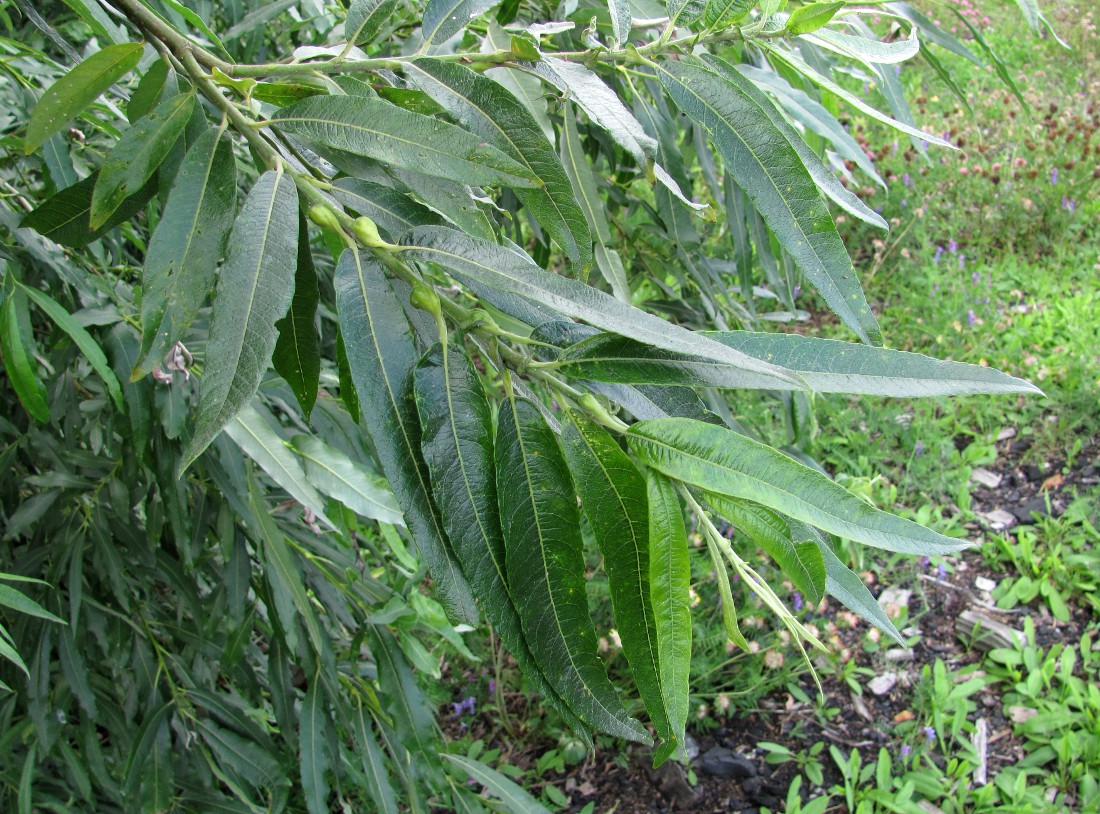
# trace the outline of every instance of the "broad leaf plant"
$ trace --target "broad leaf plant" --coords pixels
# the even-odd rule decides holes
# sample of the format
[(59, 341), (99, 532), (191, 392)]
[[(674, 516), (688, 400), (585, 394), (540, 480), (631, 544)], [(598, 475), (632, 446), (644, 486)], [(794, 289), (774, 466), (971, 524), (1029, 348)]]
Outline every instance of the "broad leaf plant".
[[(913, 122), (897, 73), (907, 60), (925, 59), (955, 88), (941, 58), (998, 61), (975, 31), (974, 52), (907, 3), (791, 2), (784, 0), (568, 0), (556, 6), (513, 0), (352, 0), (347, 8), (317, 0), (213, 3), (208, 0), (70, 0), (43, 16), (26, 2), (7, 7), (3, 70), (8, 74), (2, 306), (4, 464), (23, 481), (4, 486), (1, 600), (0, 655), (7, 659), (0, 752), (21, 756), (0, 796), (30, 810), (333, 810), (337, 800), (384, 810), (543, 810), (522, 789), (478, 760), (441, 751), (431, 709), (413, 673), (439, 670), (421, 637), (469, 654), (458, 633), (489, 623), (534, 690), (585, 743), (597, 732), (653, 745), (658, 765), (685, 743), (691, 638), (689, 525), (701, 534), (719, 580), (727, 635), (743, 647), (729, 574), (746, 582), (801, 646), (822, 647), (759, 573), (758, 550), (811, 602), (828, 595), (903, 642), (860, 578), (835, 553), (837, 539), (917, 556), (957, 552), (964, 544), (877, 508), (836, 482), (808, 456), (814, 394), (869, 394), (902, 398), (1039, 392), (996, 370), (889, 349), (832, 213), (884, 230), (889, 224), (851, 190), (883, 182), (844, 122), (863, 117), (889, 125), (920, 152), (951, 147)], [(598, 551), (634, 687), (615, 687), (604, 668), (586, 594), (586, 566)], [(791, 436), (775, 445), (733, 418), (747, 390), (779, 400)], [(852, 335), (846, 342), (766, 328), (807, 318), (794, 298), (810, 288)], [(466, 777), (484, 785), (495, 802), (471, 794)]]

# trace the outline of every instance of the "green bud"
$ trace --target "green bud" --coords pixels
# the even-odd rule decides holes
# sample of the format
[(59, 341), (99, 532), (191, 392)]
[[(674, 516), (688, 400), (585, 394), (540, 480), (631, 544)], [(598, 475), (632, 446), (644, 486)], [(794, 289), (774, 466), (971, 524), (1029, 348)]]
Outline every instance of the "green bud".
[(369, 248), (388, 248), (392, 245), (383, 240), (379, 234), (377, 226), (373, 220), (365, 216), (360, 216), (354, 223), (353, 230), (356, 237), (363, 245)]
[(310, 207), (307, 214), (310, 220), (322, 228), (336, 232), (340, 231), (339, 221), (335, 212), (330, 208), (321, 204), (316, 204)]
[(427, 312), (437, 319), (441, 319), (441, 310), (439, 298), (434, 288), (422, 282), (418, 282), (412, 288), (410, 296), (410, 302), (414, 307)]

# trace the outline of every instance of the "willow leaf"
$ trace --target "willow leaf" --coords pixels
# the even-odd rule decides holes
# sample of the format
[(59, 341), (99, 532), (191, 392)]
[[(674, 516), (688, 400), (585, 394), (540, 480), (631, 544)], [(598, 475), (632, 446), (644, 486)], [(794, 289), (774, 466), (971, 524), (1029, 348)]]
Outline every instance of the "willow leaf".
[(299, 435), (292, 438), (293, 448), (303, 462), (307, 480), (319, 491), (339, 501), (356, 513), (367, 518), (399, 526), (405, 525), (400, 507), (389, 487), (380, 477), (366, 470), (340, 450), (326, 444), (315, 436)]
[(304, 217), (300, 212), (298, 248), (293, 297), (287, 314), (275, 324), (278, 335), (272, 359), (273, 368), (290, 386), (308, 422), (318, 394), (320, 371), (320, 338), (316, 325), (316, 313), (319, 300), (319, 287)]
[(484, 786), (494, 797), (498, 799), (511, 814), (550, 814), (549, 810), (534, 798), (520, 786), (502, 774), (492, 769), (479, 761), (457, 754), (443, 754), (445, 759), (464, 770), (468, 776)]
[(29, 155), (53, 134), (61, 130), (71, 122), (115, 82), (135, 67), (140, 59), (144, 48), (144, 43), (124, 43), (105, 47), (93, 54), (52, 84), (42, 96), (31, 115), (24, 144), (25, 153)]
[(462, 282), (471, 281), (499, 291), (519, 296), (554, 310), (563, 315), (666, 349), (715, 359), (780, 379), (791, 380), (782, 369), (745, 356), (620, 301), (605, 293), (579, 282), (542, 270), (527, 258), (509, 249), (469, 237), (453, 230), (433, 227), (421, 227), (409, 233), (403, 253), (417, 260), (438, 263)]
[(759, 505), (727, 498), (720, 495), (708, 495), (707, 500), (713, 508), (736, 526), (751, 540), (762, 548), (776, 563), (811, 605), (817, 605), (825, 591), (826, 569), (816, 540), (793, 540), (791, 527), (776, 513)]
[(865, 342), (881, 345), (881, 335), (847, 252), (820, 193), (793, 146), (777, 128), (766, 110), (775, 111), (770, 101), (747, 80), (738, 83), (697, 65), (669, 62), (661, 66), (661, 80), (678, 106), (707, 130), (735, 181), (743, 188), (787, 252), (841, 320)]
[(465, 351), (452, 347), (445, 353), (438, 343), (420, 360), (415, 372), (415, 396), (423, 432), (421, 446), (445, 529), (464, 572), (493, 627), (526, 676), (574, 729), (584, 730), (583, 724), (561, 699), (540, 670), (523, 635), (521, 622), (508, 584), (505, 545), (501, 528), (495, 476), (494, 447), (491, 410), (476, 372)]
[(658, 473), (649, 472), (646, 479), (649, 511), (650, 565), (650, 588), (656, 631), (660, 686), (672, 736), (657, 749), (654, 764), (658, 765), (686, 741), (685, 730), (689, 701), (689, 680), (692, 632), (690, 608), (690, 563), (687, 537), (682, 508), (673, 484)]
[(357, 701), (352, 723), (352, 733), (360, 758), (367, 784), (367, 789), (380, 814), (399, 814), (395, 794), (387, 772), (382, 751), (375, 736), (369, 716), (361, 701)]
[(727, 429), (691, 419), (669, 418), (643, 421), (631, 427), (628, 437), (632, 450), (646, 463), (671, 478), (717, 494), (753, 501), (837, 535), (883, 549), (910, 554), (936, 554), (957, 552), (968, 545), (876, 508), (822, 474), (772, 448)]
[(563, 431), (562, 444), (573, 481), (582, 485), (581, 503), (601, 553), (608, 578), (615, 621), (625, 655), (647, 711), (660, 738), (666, 742), (674, 740), (660, 682), (657, 627), (651, 592), (651, 581), (648, 492), (645, 478), (606, 430), (578, 415), (571, 415)]
[(89, 219), (93, 192), (99, 176), (97, 172), (84, 179), (57, 192), (25, 216), (20, 225), (33, 229), (45, 237), (67, 248), (79, 249), (102, 237), (119, 225), (131, 219), (142, 210), (157, 191), (156, 179), (150, 180), (145, 186), (122, 202), (111, 217), (96, 229), (91, 228)]
[(331, 767), (331, 756), (329, 752), (327, 731), (331, 725), (329, 719), (320, 676), (316, 675), (310, 682), (302, 702), (299, 718), (299, 770), (307, 811), (311, 814), (326, 814), (331, 810), (328, 805), (329, 786), (326, 774)]
[(358, 213), (369, 217), (392, 237), (397, 238), (415, 226), (440, 224), (444, 221), (439, 215), (398, 190), (374, 182), (353, 178), (342, 178), (335, 182), (332, 194), (341, 203)]
[(536, 121), (526, 107), (501, 85), (460, 65), (432, 59), (421, 59), (410, 65), (409, 70), (415, 82), (472, 133), (484, 139), (526, 167), (542, 184), (534, 189), (516, 189), (515, 195), (573, 262), (585, 270), (592, 262), (591, 237), (584, 213), (575, 199), (572, 186), (561, 162)]
[(161, 219), (150, 241), (143, 271), (141, 351), (132, 375), (135, 379), (146, 374), (162, 361), (193, 320), (214, 282), (215, 270), (233, 223), (236, 206), (236, 168), (231, 142), (209, 130), (186, 153), (166, 202)]
[(251, 401), (268, 366), (276, 339), (275, 322), (284, 315), (292, 299), (298, 234), (297, 191), (289, 176), (271, 171), (262, 176), (249, 194), (234, 224), (228, 245), (228, 254), (219, 274), (218, 293), (214, 307), (194, 434), (184, 453), (181, 471), (195, 460), (229, 421)]
[(315, 96), (281, 109), (269, 120), (273, 125), (320, 145), (368, 157), (390, 165), (474, 185), (535, 186), (537, 181), (526, 167), (458, 126), (433, 118), (408, 111), (381, 99), (364, 96)]
[(743, 18), (752, 8), (756, 4), (756, 0), (707, 0), (703, 15), (703, 22), (709, 28), (723, 28)]
[(412, 394), (413, 370), (418, 360), (413, 335), (400, 304), (375, 260), (362, 257), (356, 249), (348, 249), (341, 256), (334, 281), (337, 311), (352, 379), (362, 407), (362, 418), (370, 434), (385, 475), (404, 512), (405, 521), (421, 555), (431, 571), (448, 615), (454, 623), (476, 624), (477, 612), (468, 584), (447, 549), (445, 536), (431, 492), (429, 476), (420, 453), (421, 430)]
[(435, 723), (432, 708), (418, 686), (412, 670), (393, 634), (384, 626), (374, 625), (370, 635), (371, 651), (377, 665), (380, 694), (393, 721), (398, 739), (412, 757), (414, 766), (418, 764), (434, 775), (438, 775), (440, 766), (439, 751), (435, 735)]
[(105, 223), (127, 197), (137, 192), (144, 186), (167, 156), (187, 125), (195, 106), (195, 94), (190, 92), (165, 99), (154, 110), (131, 127), (105, 157), (93, 191), (89, 223), (93, 230)]
[(425, 8), (422, 30), (425, 49), (432, 44), (443, 43), (465, 28), (472, 20), (499, 4), (502, 0), (428, 0)]
[(344, 30), (347, 41), (357, 45), (364, 45), (372, 42), (387, 19), (391, 17), (398, 4), (398, 0), (351, 0), (345, 20)]
[(500, 417), (495, 445), (496, 475), (509, 585), (522, 586), (514, 596), (526, 639), (540, 668), (565, 702), (588, 724), (609, 734), (649, 743), (648, 733), (627, 714), (597, 654), (596, 637), (587, 604), (579, 515), (574, 488), (556, 437), (535, 405), (527, 400), (508, 401)]
[(38, 364), (35, 358), (33, 334), (22, 325), (26, 314), (25, 294), (18, 289), (7, 296), (0, 307), (0, 345), (8, 378), (26, 412), (39, 422), (46, 423), (50, 422), (50, 409), (47, 399), (46, 387), (38, 374)]
[(849, 609), (887, 633), (905, 648), (909, 646), (859, 576), (845, 565), (841, 561), (825, 542), (820, 542), (819, 546), (826, 569), (826, 591)]

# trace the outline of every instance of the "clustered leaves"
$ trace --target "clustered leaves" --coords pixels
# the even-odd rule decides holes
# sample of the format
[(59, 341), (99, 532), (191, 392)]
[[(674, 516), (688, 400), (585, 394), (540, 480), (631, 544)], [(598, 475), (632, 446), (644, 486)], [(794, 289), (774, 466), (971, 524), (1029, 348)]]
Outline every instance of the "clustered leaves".
[[(807, 598), (828, 594), (897, 636), (860, 579), (834, 555), (830, 535), (909, 554), (949, 553), (960, 543), (874, 508), (836, 483), (795, 447), (775, 448), (735, 422), (728, 407), (741, 391), (784, 392), (793, 412), (815, 391), (910, 396), (1034, 392), (1033, 386), (993, 370), (889, 350), (830, 212), (830, 203), (879, 228), (887, 224), (841, 183), (847, 159), (879, 180), (839, 119), (842, 105), (890, 124), (920, 142), (943, 143), (916, 127), (892, 71), (929, 42), (967, 49), (899, 1), (879, 8), (889, 27), (877, 34), (845, 3), (670, 2), (666, 17), (632, 20), (633, 4), (571, 10), (560, 23), (523, 4), (493, 2), (429, 0), (408, 41), (391, 35), (397, 21), (412, 21), (395, 1), (353, 0), (345, 16), (324, 11), (312, 40), (278, 62), (255, 62), (272, 9), (207, 21), (177, 3), (116, 3), (143, 42), (104, 46), (47, 88), (22, 135), (27, 155), (41, 155), (57, 190), (22, 222), (71, 251), (86, 251), (144, 210), (148, 215), (121, 232), (142, 264), (139, 301), (106, 293), (114, 314), (85, 324), (112, 325), (113, 367), (80, 322), (9, 269), (0, 319), (3, 358), (15, 393), (33, 422), (55, 420), (36, 359), (31, 302), (72, 339), (132, 426), (122, 432), (154, 473), (172, 538), (198, 541), (183, 572), (213, 568), (199, 594), (213, 590), (232, 618), (222, 659), (234, 663), (259, 641), (279, 737), (298, 737), (300, 789), (286, 788), (272, 735), (156, 645), (141, 657), (157, 661), (135, 699), (147, 708), (122, 774), (104, 769), (153, 811), (205, 784), (247, 805), (280, 809), (299, 793), (308, 811), (328, 811), (330, 794), (367, 795), (381, 811), (398, 810), (391, 775), (404, 785), (403, 803), (422, 811), (422, 790), (469, 805), (461, 777), (478, 779), (513, 812), (534, 802), (482, 763), (440, 751), (413, 669), (436, 669), (417, 638), (386, 626), (408, 614), (461, 650), (453, 625), (476, 627), (483, 612), (533, 686), (583, 739), (593, 730), (650, 744), (654, 740), (601, 662), (585, 589), (587, 558), (597, 552), (608, 577), (615, 621), (642, 705), (659, 740), (657, 764), (684, 743), (691, 636), (686, 515), (703, 532), (723, 589), (728, 636), (746, 648), (727, 579), (732, 568), (801, 641), (819, 645), (750, 565), (755, 553), (717, 533), (721, 517), (767, 553)], [(130, 121), (89, 176), (61, 188), (47, 148), (79, 117), (106, 126), (95, 99), (137, 69), (142, 78), (119, 91)], [(811, 287), (862, 344), (764, 332), (763, 320), (795, 320), (800, 287)], [(240, 451), (303, 510), (316, 539), (277, 514)], [(198, 738), (207, 768), (172, 779), (172, 744)], [(194, 411), (177, 376), (186, 342), (201, 384)], [(845, 73), (877, 83), (891, 111), (885, 114), (850, 88)], [(214, 521), (189, 526), (188, 516), (207, 500), (198, 484), (224, 495)], [(96, 697), (72, 667), (67, 676), (90, 722)], [(365, 568), (396, 561), (409, 577), (395, 588)], [(369, 520), (379, 523), (386, 550), (365, 550), (357, 534)], [(423, 563), (445, 619), (419, 591)], [(106, 38), (104, 22), (85, 8), (82, 23)], [(95, 544), (108, 564), (113, 543), (106, 533)], [(218, 530), (220, 552), (213, 557), (205, 534)], [(125, 589), (108, 600), (126, 612)], [(69, 573), (68, 603), (82, 584)]]

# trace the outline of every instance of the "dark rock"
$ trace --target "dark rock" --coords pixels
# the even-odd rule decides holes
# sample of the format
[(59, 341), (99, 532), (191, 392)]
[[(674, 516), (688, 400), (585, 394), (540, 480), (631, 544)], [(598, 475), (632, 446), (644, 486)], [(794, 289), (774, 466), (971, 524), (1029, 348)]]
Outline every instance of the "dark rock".
[(1081, 476), (1087, 478), (1096, 476), (1098, 473), (1098, 469), (1096, 465), (1088, 465), (1081, 470)]
[(1025, 452), (1031, 448), (1034, 442), (1033, 438), (1027, 437), (1022, 437), (1011, 442), (1009, 449), (1010, 453), (1019, 454)]
[(770, 808), (776, 805), (779, 801), (774, 790), (765, 778), (757, 776), (746, 779), (742, 783), (742, 788), (748, 798), (758, 804)]
[(1029, 481), (1034, 482), (1042, 481), (1045, 477), (1048, 469), (1045, 465), (1041, 466), (1033, 464), (1029, 464), (1024, 466), (1024, 472)]
[(1056, 503), (1052, 501), (1049, 509), (1047, 503), (1046, 495), (1037, 495), (1026, 503), (1011, 510), (1012, 514), (1018, 519), (1021, 524), (1033, 524), (1037, 522), (1033, 514), (1042, 517), (1056, 516), (1061, 513)]
[(747, 758), (737, 754), (725, 747), (715, 745), (700, 757), (696, 765), (697, 770), (702, 773), (726, 779), (732, 779), (743, 780), (754, 777), (758, 774), (755, 764)]

